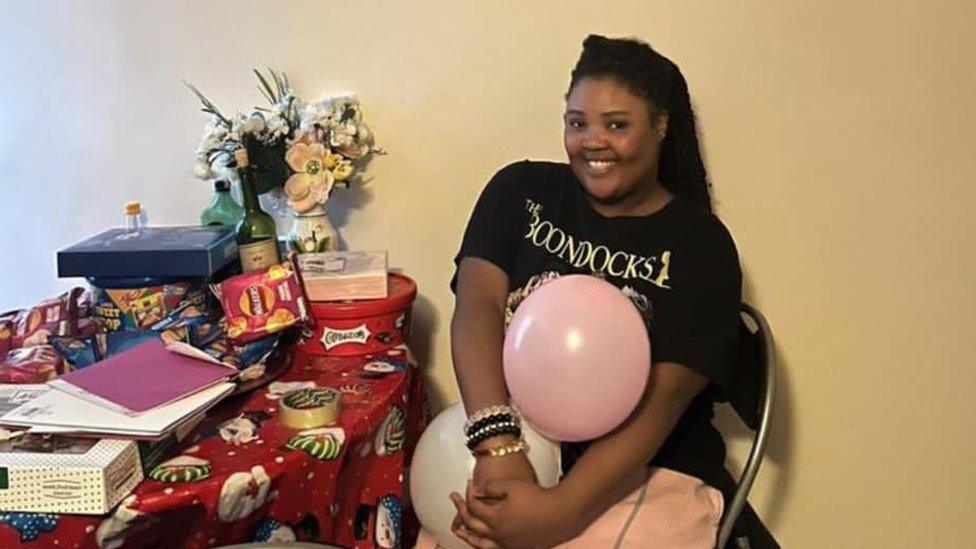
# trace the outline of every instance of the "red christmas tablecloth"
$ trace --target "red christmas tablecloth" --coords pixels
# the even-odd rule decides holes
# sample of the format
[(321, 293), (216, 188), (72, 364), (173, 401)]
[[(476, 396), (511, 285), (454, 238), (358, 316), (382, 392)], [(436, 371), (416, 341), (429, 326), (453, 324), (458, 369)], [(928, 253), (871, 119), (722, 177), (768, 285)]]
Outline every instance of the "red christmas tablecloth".
[[(93, 516), (0, 512), (0, 547), (103, 548), (200, 548), (252, 541), (315, 540), (359, 549), (409, 547), (417, 532), (404, 488), (413, 447), (428, 420), (422, 377), (408, 348), (403, 344), (376, 354), (352, 356), (296, 355), (288, 371), (274, 383), (217, 406), (174, 453), (173, 457), (160, 464), (109, 516)], [(310, 382), (319, 387), (332, 387), (342, 392), (342, 411), (337, 424), (307, 431), (287, 427), (278, 420), (278, 393), (290, 387), (287, 383)]]

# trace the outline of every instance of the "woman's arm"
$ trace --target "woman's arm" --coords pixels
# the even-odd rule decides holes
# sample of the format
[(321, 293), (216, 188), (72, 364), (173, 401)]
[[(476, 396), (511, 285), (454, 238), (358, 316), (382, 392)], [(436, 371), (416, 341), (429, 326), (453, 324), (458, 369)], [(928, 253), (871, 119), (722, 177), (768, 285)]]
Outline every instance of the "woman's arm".
[(504, 315), (508, 291), (508, 277), (505, 271), (486, 260), (474, 257), (467, 257), (462, 259), (458, 267), (455, 308), (451, 324), (451, 346), (454, 368), (467, 415), (489, 406), (509, 403), (502, 369), (502, 349), (504, 334)]
[(654, 364), (644, 393), (635, 410), (621, 426), (591, 444), (556, 489), (561, 498), (566, 498), (569, 508), (578, 520), (580, 532), (612, 505), (638, 487), (633, 485), (636, 474), (644, 471), (647, 464), (660, 448), (692, 400), (708, 383), (705, 377), (678, 363), (663, 362)]
[[(504, 316), (508, 293), (508, 277), (504, 270), (486, 260), (474, 257), (464, 257), (459, 264), (456, 290), (457, 298), (451, 326), (451, 344), (454, 367), (467, 415), (493, 405), (508, 404), (509, 400), (502, 369), (502, 352), (504, 333)], [(477, 486), (493, 478), (510, 478), (536, 482), (536, 476), (525, 454), (518, 453), (500, 457), (488, 456), (477, 457), (472, 477)], [(511, 435), (500, 435), (481, 442), (476, 449), (500, 446), (514, 442), (518, 439)]]

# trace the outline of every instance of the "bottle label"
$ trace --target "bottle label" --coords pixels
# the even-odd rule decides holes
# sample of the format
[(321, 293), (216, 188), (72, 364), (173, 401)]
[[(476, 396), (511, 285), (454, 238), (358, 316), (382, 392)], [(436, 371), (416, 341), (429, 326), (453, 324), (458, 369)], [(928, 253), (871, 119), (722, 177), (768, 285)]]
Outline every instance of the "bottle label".
[(242, 269), (245, 272), (262, 269), (265, 269), (278, 262), (277, 248), (275, 239), (268, 239), (244, 245), (238, 247)]

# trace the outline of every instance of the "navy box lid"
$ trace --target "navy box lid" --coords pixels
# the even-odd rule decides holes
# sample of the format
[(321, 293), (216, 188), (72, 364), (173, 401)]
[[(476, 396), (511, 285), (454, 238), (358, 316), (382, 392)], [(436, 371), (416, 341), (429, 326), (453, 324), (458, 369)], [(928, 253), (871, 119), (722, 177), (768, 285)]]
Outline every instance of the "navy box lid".
[(236, 236), (233, 228), (225, 226), (171, 226), (142, 228), (133, 234), (121, 228), (111, 229), (57, 252), (58, 277), (208, 277), (237, 258)]

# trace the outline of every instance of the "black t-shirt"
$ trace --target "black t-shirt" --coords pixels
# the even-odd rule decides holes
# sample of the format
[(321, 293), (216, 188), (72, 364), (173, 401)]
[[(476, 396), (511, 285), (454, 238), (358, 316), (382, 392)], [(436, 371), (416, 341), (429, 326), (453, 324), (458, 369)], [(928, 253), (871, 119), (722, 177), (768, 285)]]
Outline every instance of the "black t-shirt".
[[(465, 257), (480, 257), (500, 267), (508, 274), (510, 282), (507, 319), (525, 296), (540, 284), (564, 273), (595, 274), (623, 289), (643, 314), (649, 327), (653, 362), (677, 362), (708, 378), (709, 386), (695, 398), (651, 463), (694, 476), (715, 487), (723, 470), (725, 448), (721, 437), (711, 424), (714, 400), (722, 400), (734, 373), (740, 321), (741, 273), (734, 242), (721, 221), (698, 205), (677, 196), (658, 211), (646, 216), (605, 217), (592, 208), (578, 179), (567, 164), (523, 161), (502, 168), (485, 187), (472, 213), (455, 264)], [(563, 443), (563, 470), (568, 472), (588, 443)]]

